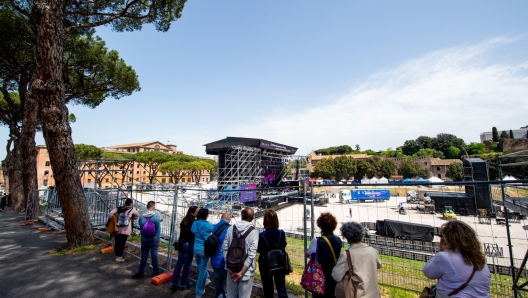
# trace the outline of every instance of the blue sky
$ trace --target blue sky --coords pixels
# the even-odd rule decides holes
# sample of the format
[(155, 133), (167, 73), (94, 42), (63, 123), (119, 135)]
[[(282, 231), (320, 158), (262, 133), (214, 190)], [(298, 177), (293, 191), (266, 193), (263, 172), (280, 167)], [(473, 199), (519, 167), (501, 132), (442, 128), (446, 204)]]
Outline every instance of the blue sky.
[[(118, 101), (110, 99), (94, 110), (76, 105), (68, 107), (78, 118), (72, 126), (74, 142), (104, 146), (157, 140), (177, 144), (179, 149), (194, 155), (205, 155), (203, 144), (229, 136), (262, 138), (300, 148), (297, 154), (307, 154), (313, 149), (344, 144), (360, 144), (362, 149), (381, 150), (402, 145), (404, 141), (421, 135), (434, 136), (439, 133), (453, 133), (468, 142), (478, 141), (480, 133), (496, 126), (500, 129), (514, 129), (527, 125), (528, 89), (528, 1), (212, 1), (197, 0), (187, 2), (181, 18), (173, 24), (168, 32), (156, 32), (150, 25), (137, 32), (118, 33), (105, 26), (96, 31), (138, 74), (142, 90)], [(7, 140), (8, 130), (1, 127), (0, 136)], [(40, 134), (36, 144), (45, 144)]]

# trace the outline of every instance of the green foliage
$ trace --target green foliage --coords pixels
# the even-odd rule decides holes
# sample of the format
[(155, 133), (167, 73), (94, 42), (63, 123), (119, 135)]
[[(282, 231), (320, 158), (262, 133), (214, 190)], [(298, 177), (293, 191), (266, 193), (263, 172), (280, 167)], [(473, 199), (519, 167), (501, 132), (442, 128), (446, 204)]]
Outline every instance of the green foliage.
[(206, 171), (208, 172), (214, 169), (213, 165), (203, 160), (197, 160), (188, 163), (190, 168), (190, 173), (195, 183), (199, 183), (202, 172), (202, 171)]
[(164, 163), (172, 160), (173, 155), (167, 153), (156, 151), (147, 151), (145, 152), (141, 152), (135, 153), (132, 157), (135, 161), (139, 163), (143, 163), (145, 167), (149, 173), (149, 179), (151, 184), (152, 184), (157, 174), (159, 166)]
[(426, 136), (421, 136), (416, 139), (416, 143), (419, 147), (420, 148), (424, 149), (427, 148), (433, 148), (434, 138), (433, 138)]
[(391, 157), (396, 158), (407, 157), (406, 155), (402, 153), (401, 148), (403, 147), (398, 147), (397, 150), (388, 150), (390, 149), (381, 152), (379, 155), (382, 156)]
[(412, 157), (417, 157), (426, 156), (428, 155), (434, 158), (439, 158), (444, 159), (445, 157), (443, 153), (434, 149), (428, 148), (422, 148), (412, 155)]
[(103, 40), (99, 36), (86, 35), (84, 36), (73, 36), (66, 39), (64, 46), (64, 67), (66, 71), (64, 75), (64, 80), (66, 91), (65, 97), (66, 101), (76, 104), (80, 104), (91, 108), (95, 108), (107, 98), (111, 98), (118, 99), (122, 97), (131, 95), (135, 91), (140, 91), (137, 73), (121, 59), (116, 50), (108, 51)]
[(498, 143), (493, 143), (492, 145), (491, 143), (490, 150), (490, 151), (495, 152), (502, 152), (501, 148), (499, 147)]
[(323, 158), (315, 165), (314, 170), (311, 174), (310, 172), (310, 177), (315, 178), (322, 177), (320, 178), (327, 179), (331, 179), (335, 176), (335, 172), (333, 164), (333, 159), (331, 158)]
[(492, 138), (493, 142), (498, 142), (499, 138), (499, 136), (498, 131), (496, 127), (493, 127), (492, 130)]
[(509, 136), (508, 132), (504, 131), (502, 131), (500, 135), (500, 138), (503, 139), (508, 139), (509, 137)]
[(510, 139), (514, 139), (515, 138), (512, 130), (510, 129), (509, 133), (509, 137)]
[(341, 146), (325, 148), (316, 150), (315, 151), (316, 154), (327, 155), (340, 155), (349, 154), (353, 152), (353, 150), (350, 146), (346, 145), (341, 145)]
[(408, 140), (406, 141), (405, 141), (402, 147), (401, 146), (403, 155), (411, 156), (418, 152), (420, 150), (420, 146), (418, 144), (415, 140)]
[(357, 172), (355, 176), (354, 174), (355, 179), (359, 180), (366, 176), (369, 179), (377, 175), (379, 175), (380, 171), (381, 164), (381, 160), (378, 156), (374, 156), (368, 159), (359, 159), (357, 162)]
[(373, 150), (369, 149), (366, 150), (362, 152), (368, 155), (377, 155), (377, 152)]
[(405, 178), (412, 178), (416, 177), (429, 178), (430, 176), (429, 170), (425, 169), (423, 169), (419, 163), (415, 161), (408, 159), (410, 160), (405, 160), (401, 162), (398, 168), (398, 173), (404, 177)]
[(355, 146), (355, 150), (359, 152), (361, 149), (361, 148), (359, 144), (356, 144)]
[(171, 183), (179, 183), (181, 178), (186, 175), (186, 173), (191, 170), (190, 169), (189, 162), (175, 161), (168, 161), (168, 162), (161, 164), (158, 169), (164, 174), (168, 175), (171, 181)]
[(382, 161), (381, 162), (379, 172), (379, 176), (383, 176), (387, 178), (390, 178), (393, 174), (394, 176), (397, 166), (392, 160), (387, 159)]
[(482, 154), (486, 152), (485, 145), (484, 143), (480, 143), (472, 142), (466, 146), (466, 150), (469, 155), (475, 155)]
[(433, 141), (433, 143), (432, 148), (442, 152), (445, 156), (448, 156), (448, 151), (451, 146), (461, 149), (465, 146), (464, 140), (455, 136), (455, 135), (443, 133), (441, 133), (437, 135), (437, 136)]
[(459, 148), (452, 146), (450, 146), (447, 151), (446, 153), (446, 157), (449, 159), (456, 159), (460, 158), (461, 154), (461, 150)]
[(446, 176), (454, 181), (462, 181), (463, 179), (463, 174), (462, 163), (460, 162), (454, 162), (448, 166), (446, 173)]
[(93, 159), (100, 158), (102, 155), (103, 151), (97, 147), (92, 145), (80, 144), (75, 144), (74, 147), (76, 157), (78, 160), (89, 159)]
[(353, 177), (357, 170), (356, 161), (354, 158), (347, 156), (340, 156), (333, 159), (334, 174), (334, 178), (336, 181), (340, 181), (344, 179), (349, 180)]

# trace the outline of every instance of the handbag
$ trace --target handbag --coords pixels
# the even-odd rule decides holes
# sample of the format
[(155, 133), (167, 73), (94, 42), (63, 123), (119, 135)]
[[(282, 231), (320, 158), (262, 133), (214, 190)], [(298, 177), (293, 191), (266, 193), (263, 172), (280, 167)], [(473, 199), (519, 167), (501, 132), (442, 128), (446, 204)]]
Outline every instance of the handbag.
[(314, 259), (310, 259), (305, 269), (304, 269), (300, 285), (305, 289), (315, 294), (321, 295), (325, 295), (325, 277), (323, 272), (322, 267), (318, 261), (318, 248), (316, 248), (316, 253)]
[(458, 293), (467, 287), (467, 286), (472, 279), (476, 271), (476, 269), (474, 266), (472, 273), (466, 282), (459, 287), (448, 294), (446, 294), (440, 290), (436, 289), (436, 284), (431, 286), (432, 287), (426, 287), (424, 288), (420, 297), (427, 297), (426, 295), (431, 298), (447, 298)]
[(346, 298), (354, 298), (359, 297), (359, 293), (358, 293), (360, 281), (358, 277), (354, 272), (349, 251), (345, 250), (347, 258), (348, 267), (348, 271), (340, 282), (337, 283), (335, 290), (335, 297)]
[(292, 267), (290, 259), (288, 254), (285, 250), (284, 252), (285, 262), (285, 274), (287, 275), (293, 272), (293, 267)]
[(180, 250), (181, 242), (178, 240), (174, 242), (173, 245), (175, 250)]

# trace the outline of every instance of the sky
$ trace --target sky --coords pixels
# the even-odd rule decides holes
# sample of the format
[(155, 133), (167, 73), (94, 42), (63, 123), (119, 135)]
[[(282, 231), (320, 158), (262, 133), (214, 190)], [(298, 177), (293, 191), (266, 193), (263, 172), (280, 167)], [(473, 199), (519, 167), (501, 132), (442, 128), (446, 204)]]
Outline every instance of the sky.
[[(135, 32), (113, 32), (110, 27), (99, 27), (97, 32), (106, 42), (108, 48), (116, 51), (138, 74), (142, 90), (120, 100), (108, 99), (95, 109), (79, 106), (69, 106), (69, 111), (77, 116), (77, 122), (72, 125), (74, 142), (104, 147), (120, 144), (154, 141), (176, 144), (184, 153), (205, 156), (204, 144), (231, 136), (265, 139), (299, 148), (297, 154), (306, 155), (312, 150), (333, 146), (359, 144), (362, 149), (383, 150), (400, 146), (407, 140), (423, 135), (434, 137), (440, 133), (452, 133), (468, 142), (479, 142), (479, 134), (495, 126), (499, 129), (517, 129), (528, 124), (528, 33), (528, 1), (292, 1), (192, 0), (187, 2), (181, 18), (174, 22), (168, 32), (157, 32), (150, 24)], [(0, 127), (0, 140), (8, 138), (8, 130)], [(36, 137), (37, 146), (46, 144), (41, 134)]]

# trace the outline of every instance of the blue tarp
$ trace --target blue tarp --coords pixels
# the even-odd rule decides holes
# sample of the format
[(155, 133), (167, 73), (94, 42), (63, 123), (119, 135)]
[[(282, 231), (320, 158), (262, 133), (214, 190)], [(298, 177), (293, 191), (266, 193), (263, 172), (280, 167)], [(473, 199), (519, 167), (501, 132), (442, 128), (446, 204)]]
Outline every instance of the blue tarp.
[(414, 180), (409, 178), (407, 178), (402, 181), (405, 183), (409, 183), (414, 182)]
[(418, 182), (428, 182), (428, 181), (424, 179), (421, 177), (420, 177), (415, 181)]

